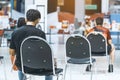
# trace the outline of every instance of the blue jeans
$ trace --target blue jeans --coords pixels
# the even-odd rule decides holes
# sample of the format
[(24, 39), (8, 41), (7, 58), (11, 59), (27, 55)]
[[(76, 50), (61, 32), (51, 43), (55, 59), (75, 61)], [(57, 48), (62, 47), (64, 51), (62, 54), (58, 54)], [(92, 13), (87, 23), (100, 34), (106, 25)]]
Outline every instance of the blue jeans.
[(19, 80), (25, 80), (26, 77), (25, 76), (22, 72), (23, 71), (18, 70), (18, 74)]
[[(23, 71), (18, 71), (18, 74), (19, 80), (25, 80), (26, 77), (25, 76), (22, 72)], [(53, 77), (51, 76), (45, 76), (45, 80), (53, 80)]]

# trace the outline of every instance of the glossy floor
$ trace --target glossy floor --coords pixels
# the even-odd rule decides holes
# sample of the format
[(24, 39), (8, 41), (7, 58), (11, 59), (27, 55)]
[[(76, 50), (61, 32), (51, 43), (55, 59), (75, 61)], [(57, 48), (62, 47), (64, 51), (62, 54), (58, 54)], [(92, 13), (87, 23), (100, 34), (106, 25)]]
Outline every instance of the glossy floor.
[[(120, 73), (120, 50), (116, 50), (115, 55), (114, 71), (113, 73), (109, 73), (107, 72), (108, 68), (108, 62), (106, 57), (95, 57), (96, 59), (96, 61), (92, 69), (93, 69), (93, 73), (92, 80), (120, 80), (120, 75), (119, 77)], [(18, 80), (18, 78), (17, 71), (14, 71), (10, 68), (12, 67), (9, 55), (9, 48), (7, 47), (0, 47), (0, 55), (3, 55), (4, 56), (4, 60), (0, 64), (0, 80)], [(50, 43), (54, 43), (55, 44), (51, 44), (54, 54), (55, 58), (56, 57), (58, 61), (58, 67), (64, 68), (65, 62), (65, 52), (66, 54), (65, 48), (65, 44), (62, 43), (65, 43), (66, 39), (63, 39), (64, 35), (60, 35), (57, 37), (54, 36), (56, 35), (52, 36), (52, 40), (50, 37), (51, 36), (47, 36), (47, 40), (51, 41), (50, 42)], [(90, 80), (90, 76), (91, 74), (90, 72), (86, 72), (85, 70), (87, 65), (79, 65), (69, 64), (67, 68), (66, 76), (65, 80)], [(32, 80), (44, 80), (44, 76), (40, 77), (36, 76), (35, 78), (34, 76)], [(54, 80), (56, 80), (56, 77), (54, 77)], [(49, 40), (50, 38), (51, 40)]]

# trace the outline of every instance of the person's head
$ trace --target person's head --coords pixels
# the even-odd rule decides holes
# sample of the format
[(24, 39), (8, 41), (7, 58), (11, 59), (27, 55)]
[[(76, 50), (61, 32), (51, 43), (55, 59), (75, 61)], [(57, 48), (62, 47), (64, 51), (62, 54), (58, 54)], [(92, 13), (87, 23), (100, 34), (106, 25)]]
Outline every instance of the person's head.
[(24, 17), (20, 17), (18, 20), (17, 25), (17, 27), (22, 27), (20, 26), (26, 25), (26, 22)]
[(103, 25), (103, 18), (102, 17), (98, 17), (97, 19), (96, 17), (96, 25)]
[(28, 22), (34, 22), (34, 24), (37, 24), (39, 21), (41, 17), (41, 15), (39, 11), (34, 9), (29, 9), (26, 14), (27, 23)]

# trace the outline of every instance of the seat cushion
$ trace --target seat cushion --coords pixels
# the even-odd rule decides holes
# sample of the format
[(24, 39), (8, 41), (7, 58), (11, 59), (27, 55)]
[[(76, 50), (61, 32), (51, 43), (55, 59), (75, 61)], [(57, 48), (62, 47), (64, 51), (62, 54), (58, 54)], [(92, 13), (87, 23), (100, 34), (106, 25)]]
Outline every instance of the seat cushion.
[[(90, 64), (90, 59), (88, 58), (82, 59), (78, 59), (72, 58), (67, 61), (68, 63), (77, 64)], [(93, 57), (92, 59), (92, 63), (96, 61)]]
[[(26, 68), (25, 73), (35, 75), (41, 75), (39, 76), (47, 75), (45, 76), (53, 75), (53, 70), (40, 69), (35, 69), (27, 70)], [(62, 72), (64, 70), (60, 68), (56, 68), (55, 70), (55, 74), (58, 74)]]

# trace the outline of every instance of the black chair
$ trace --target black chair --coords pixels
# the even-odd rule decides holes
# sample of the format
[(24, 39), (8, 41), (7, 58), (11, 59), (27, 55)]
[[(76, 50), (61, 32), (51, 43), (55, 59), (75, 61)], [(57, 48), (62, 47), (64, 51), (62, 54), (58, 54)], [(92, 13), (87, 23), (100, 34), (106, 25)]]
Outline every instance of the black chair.
[[(67, 63), (78, 64), (89, 64), (89, 68), (88, 66), (89, 70), (90, 70), (93, 63), (94, 61), (95, 63), (95, 59), (91, 58), (91, 47), (89, 41), (88, 41), (86, 37), (85, 39), (85, 37), (81, 35), (82, 36), (72, 36), (67, 39), (66, 46), (66, 55), (68, 59), (67, 58)], [(91, 72), (91, 80), (92, 80), (92, 70)]]
[[(87, 39), (88, 39), (91, 45), (91, 50), (92, 56), (106, 56), (107, 60), (108, 58), (109, 68), (112, 68), (110, 66), (110, 62), (108, 56), (108, 51), (109, 53), (107, 46), (107, 40), (106, 39), (101, 32), (92, 32), (87, 35)], [(108, 72), (113, 72), (112, 69), (107, 69), (110, 71)]]
[(22, 68), (22, 71), (23, 73), (28, 74), (42, 76), (46, 75), (45, 76), (53, 75), (57, 76), (57, 80), (58, 80), (59, 75), (62, 71), (63, 73), (63, 69), (59, 68), (56, 68), (54, 63), (53, 54), (52, 50), (49, 44), (43, 39), (39, 37), (35, 36), (31, 36), (26, 38), (22, 41), (20, 49), (21, 58)]
[[(4, 35), (4, 30), (0, 30), (0, 47), (2, 43), (3, 33)], [(1, 56), (0, 55), (0, 60), (2, 64), (2, 59), (5, 57)]]
[(0, 60), (2, 64), (2, 59), (5, 57), (1, 56), (0, 55)]
[(5, 67), (5, 61), (4, 56), (0, 56), (0, 66), (4, 67), (3, 68), (4, 79), (7, 80), (6, 78), (7, 78)]

